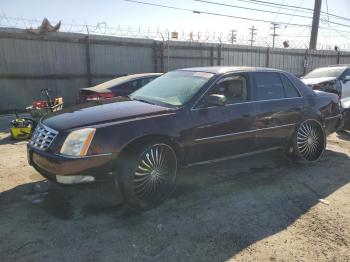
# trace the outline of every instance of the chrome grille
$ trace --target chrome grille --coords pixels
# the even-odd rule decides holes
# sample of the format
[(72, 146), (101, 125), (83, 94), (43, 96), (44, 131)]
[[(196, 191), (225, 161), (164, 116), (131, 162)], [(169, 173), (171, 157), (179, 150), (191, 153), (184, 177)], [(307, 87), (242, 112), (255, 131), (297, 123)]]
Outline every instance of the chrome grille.
[(41, 150), (46, 150), (51, 144), (56, 136), (57, 136), (58, 132), (42, 124), (39, 124), (35, 130), (33, 135), (29, 142), (30, 145)]

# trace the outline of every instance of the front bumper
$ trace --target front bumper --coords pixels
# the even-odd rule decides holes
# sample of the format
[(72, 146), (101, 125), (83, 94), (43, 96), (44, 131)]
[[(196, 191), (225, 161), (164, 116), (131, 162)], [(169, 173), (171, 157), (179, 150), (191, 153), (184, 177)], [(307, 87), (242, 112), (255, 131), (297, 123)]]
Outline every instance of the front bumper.
[(343, 109), (342, 113), (343, 119), (344, 124), (343, 129), (348, 130), (350, 130), (350, 109), (348, 108), (344, 109)]
[(95, 181), (104, 181), (113, 170), (113, 162), (114, 157), (113, 154), (104, 154), (81, 157), (69, 157), (48, 152), (36, 149), (27, 144), (27, 151), (28, 163), (32, 166), (44, 177), (52, 181), (63, 184), (72, 184), (85, 183)]
[(342, 114), (341, 114), (334, 116), (325, 118), (325, 129), (326, 135), (328, 135), (332, 133), (341, 129), (342, 129), (344, 122), (343, 123), (343, 118)]

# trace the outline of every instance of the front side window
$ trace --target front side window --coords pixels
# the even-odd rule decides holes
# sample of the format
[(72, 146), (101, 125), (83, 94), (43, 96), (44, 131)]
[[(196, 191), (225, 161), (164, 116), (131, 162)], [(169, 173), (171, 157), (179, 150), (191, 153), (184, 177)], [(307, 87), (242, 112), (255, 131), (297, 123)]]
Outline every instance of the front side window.
[(345, 79), (346, 77), (350, 77), (350, 69), (347, 69), (343, 74), (342, 78)]
[(133, 93), (130, 96), (131, 99), (139, 100), (143, 100), (155, 103), (159, 102), (173, 106), (181, 106), (188, 102), (192, 98), (214, 75), (213, 73), (180, 70), (176, 71), (169, 72), (157, 78)]
[(255, 83), (256, 88), (255, 91), (255, 100), (267, 100), (284, 98), (284, 92), (283, 85), (279, 76), (278, 73), (268, 72), (256, 72), (258, 73), (254, 73)]
[(207, 96), (214, 94), (224, 95), (226, 99), (226, 104), (231, 104), (240, 103), (248, 101), (248, 95), (247, 80), (244, 76), (240, 75), (236, 75), (232, 76), (226, 77), (218, 81), (218, 82), (210, 91)]

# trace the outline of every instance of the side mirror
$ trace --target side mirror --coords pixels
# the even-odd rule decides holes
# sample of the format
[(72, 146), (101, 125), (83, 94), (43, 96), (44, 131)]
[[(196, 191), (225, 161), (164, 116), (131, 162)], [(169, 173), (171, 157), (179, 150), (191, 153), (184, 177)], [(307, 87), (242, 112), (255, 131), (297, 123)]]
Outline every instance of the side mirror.
[(209, 96), (207, 100), (207, 104), (209, 105), (218, 106), (224, 106), (226, 103), (226, 97), (223, 95), (217, 94), (213, 94)]
[(350, 82), (350, 76), (345, 76), (343, 80), (344, 83), (348, 82), (349, 80)]

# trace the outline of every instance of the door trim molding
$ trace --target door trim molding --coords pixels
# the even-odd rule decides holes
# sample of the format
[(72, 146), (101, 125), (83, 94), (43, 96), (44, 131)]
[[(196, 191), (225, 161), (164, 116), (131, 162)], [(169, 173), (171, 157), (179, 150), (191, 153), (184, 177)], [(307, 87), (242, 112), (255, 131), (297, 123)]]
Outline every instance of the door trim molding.
[(202, 138), (194, 139), (195, 142), (207, 141), (210, 140), (220, 138), (234, 136), (249, 133), (253, 133), (257, 132), (262, 131), (279, 128), (294, 126), (297, 124), (295, 123), (291, 124), (289, 124), (277, 126), (270, 127), (257, 129), (240, 132), (226, 134), (222, 135), (206, 137)]
[(204, 161), (196, 162), (186, 165), (186, 167), (190, 167), (200, 165), (214, 163), (223, 161), (228, 160), (245, 157), (257, 154), (281, 149), (281, 147), (271, 147), (271, 148), (255, 151), (250, 152), (231, 156), (219, 158)]

